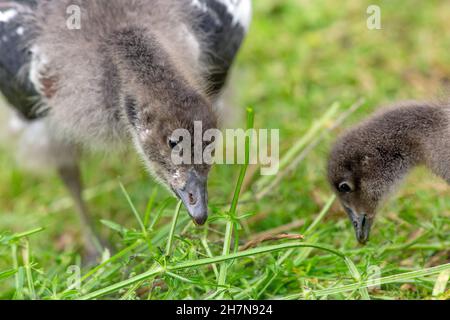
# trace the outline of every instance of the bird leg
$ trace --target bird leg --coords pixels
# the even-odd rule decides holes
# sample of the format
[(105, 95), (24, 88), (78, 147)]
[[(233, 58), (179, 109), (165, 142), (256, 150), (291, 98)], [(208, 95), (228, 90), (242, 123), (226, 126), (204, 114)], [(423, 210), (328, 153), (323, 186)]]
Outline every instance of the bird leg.
[(85, 202), (82, 196), (82, 184), (80, 170), (79, 166), (77, 164), (73, 165), (58, 168), (58, 172), (62, 180), (69, 191), (75, 205), (75, 208), (80, 218), (81, 225), (83, 234), (86, 253), (89, 258), (97, 257), (101, 255), (103, 248), (105, 244), (98, 235), (91, 219)]

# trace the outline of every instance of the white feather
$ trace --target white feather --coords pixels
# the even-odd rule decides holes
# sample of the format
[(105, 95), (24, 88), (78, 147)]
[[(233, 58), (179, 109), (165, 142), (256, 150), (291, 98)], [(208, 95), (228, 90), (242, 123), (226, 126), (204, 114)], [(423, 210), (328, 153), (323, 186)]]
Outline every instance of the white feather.
[(223, 4), (227, 7), (228, 12), (233, 16), (233, 23), (235, 24), (239, 23), (246, 31), (249, 29), (251, 23), (252, 15), (252, 5), (251, 0), (216, 0)]
[(13, 19), (17, 14), (18, 13), (17, 10), (13, 9), (8, 9), (10, 10), (4, 11), (5, 12), (0, 11), (0, 22), (5, 23), (6, 23)]

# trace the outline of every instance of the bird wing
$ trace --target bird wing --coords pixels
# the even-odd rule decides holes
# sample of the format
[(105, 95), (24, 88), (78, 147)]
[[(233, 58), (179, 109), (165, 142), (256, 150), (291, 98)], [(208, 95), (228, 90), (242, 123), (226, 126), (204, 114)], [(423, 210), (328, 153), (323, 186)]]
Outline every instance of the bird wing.
[[(3, 94), (11, 106), (18, 110), (25, 118), (32, 119), (37, 117), (34, 110), (37, 93), (27, 76), (28, 72), (30, 57), (29, 51), (26, 45), (26, 39), (29, 32), (21, 19), (31, 10), (31, 7), (36, 3), (32, 0), (10, 1), (4, 1), (0, 0), (0, 90)], [(26, 76), (21, 77), (22, 74)]]
[(193, 29), (199, 33), (199, 37), (203, 38), (202, 45), (202, 52), (205, 58), (207, 65), (207, 78), (211, 93), (218, 93), (222, 88), (225, 83), (228, 72), (243, 41), (250, 25), (252, 13), (252, 9), (251, 0), (187, 0), (194, 9), (195, 14), (197, 18), (194, 23)]
[[(214, 95), (220, 92), (225, 83), (228, 72), (247, 32), (251, 18), (251, 0), (185, 0), (196, 16), (193, 20), (192, 28), (202, 40), (201, 50), (206, 66), (206, 77), (210, 93)], [(0, 89), (10, 104), (23, 114), (27, 118), (31, 119), (38, 116), (35, 106), (40, 91), (35, 88), (28, 76), (20, 78), (20, 74), (30, 75), (30, 50), (27, 46), (30, 31), (23, 22), (23, 16), (32, 11), (36, 4), (36, 0), (20, 0), (10, 1), (0, 0)]]

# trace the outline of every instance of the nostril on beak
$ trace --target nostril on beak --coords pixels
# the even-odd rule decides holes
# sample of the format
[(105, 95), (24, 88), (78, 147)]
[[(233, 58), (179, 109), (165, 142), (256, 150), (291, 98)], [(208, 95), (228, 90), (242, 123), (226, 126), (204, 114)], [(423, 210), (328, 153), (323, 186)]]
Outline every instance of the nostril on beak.
[(189, 201), (190, 206), (191, 205), (195, 205), (197, 203), (197, 199), (195, 197), (192, 193), (189, 193), (188, 197)]
[(207, 191), (206, 176), (201, 176), (193, 170), (189, 172), (184, 185), (182, 188), (173, 188), (175, 192), (180, 199), (184, 204), (189, 214), (193, 220), (197, 225), (203, 225), (206, 221), (208, 216), (207, 197)]
[(364, 214), (361, 221), (361, 226), (363, 229), (366, 223), (366, 215)]

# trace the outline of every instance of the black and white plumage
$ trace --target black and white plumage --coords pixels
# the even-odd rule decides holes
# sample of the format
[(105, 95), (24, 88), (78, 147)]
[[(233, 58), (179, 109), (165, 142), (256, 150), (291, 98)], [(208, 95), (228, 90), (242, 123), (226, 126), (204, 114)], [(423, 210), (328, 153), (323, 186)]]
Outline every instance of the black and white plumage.
[[(251, 0), (179, 0), (187, 10), (192, 10), (192, 36), (192, 40), (198, 42), (201, 58), (207, 71), (203, 76), (207, 81), (208, 90), (211, 95), (218, 94), (223, 88), (230, 68), (248, 30), (251, 20)], [(28, 119), (37, 118), (35, 106), (39, 94), (30, 79), (30, 62), (33, 57), (29, 40), (35, 30), (24, 22), (24, 17), (32, 15), (36, 7), (36, 0), (19, 0), (11, 1), (0, 0), (0, 89), (13, 107), (20, 111)], [(151, 7), (152, 0), (146, 0)]]
[(37, 92), (27, 77), (27, 72), (26, 67), (29, 63), (30, 57), (25, 41), (27, 31), (23, 25), (22, 18), (24, 14), (28, 14), (34, 4), (32, 1), (23, 1), (13, 2), (0, 1), (0, 87), (2, 92), (10, 104), (20, 112), (28, 119), (33, 119), (37, 116), (33, 112), (33, 107), (36, 103)]
[(371, 227), (377, 212), (384, 199), (388, 197), (409, 171), (416, 166), (423, 165), (427, 167), (450, 184), (450, 105), (446, 103), (422, 103), (413, 101), (402, 103), (374, 115), (353, 128), (340, 137), (333, 147), (328, 164), (328, 176), (330, 184), (338, 196), (354, 227), (357, 239), (360, 243), (364, 243), (368, 240)]
[[(192, 131), (193, 121), (202, 121), (205, 130), (217, 127), (217, 113), (214, 106), (220, 98), (229, 70), (247, 32), (251, 18), (251, 0), (88, 0), (6, 1), (0, 0), (0, 88), (7, 100), (26, 120), (23, 131), (35, 130), (34, 134), (28, 134), (36, 139), (44, 154), (53, 158), (52, 162), (57, 168), (76, 201), (78, 210), (88, 225), (89, 219), (85, 205), (82, 201), (77, 159), (79, 150), (84, 148), (110, 150), (121, 144), (132, 144), (156, 178), (173, 191), (184, 203), (196, 223), (203, 224), (207, 216), (207, 198), (206, 185), (209, 165), (176, 166), (169, 162), (171, 131), (181, 128)], [(80, 7), (81, 29), (67, 28), (68, 6)]]

